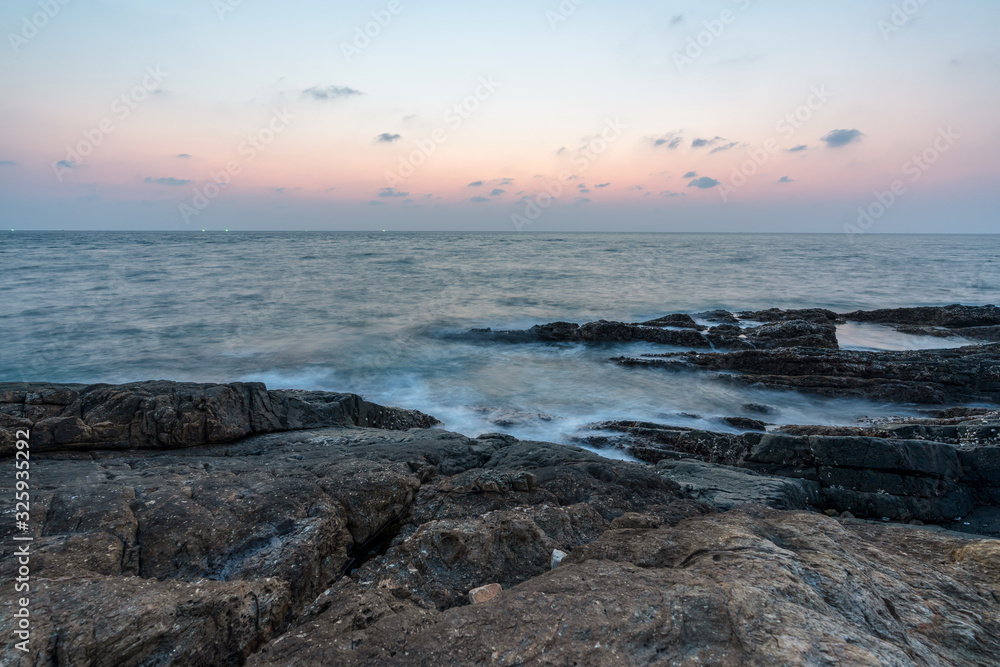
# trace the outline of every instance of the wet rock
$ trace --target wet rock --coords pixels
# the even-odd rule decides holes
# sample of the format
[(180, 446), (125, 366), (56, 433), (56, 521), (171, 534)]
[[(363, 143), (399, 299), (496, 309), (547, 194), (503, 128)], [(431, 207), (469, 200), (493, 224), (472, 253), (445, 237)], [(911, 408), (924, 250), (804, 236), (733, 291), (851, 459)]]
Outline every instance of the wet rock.
[(820, 484), (808, 480), (790, 479), (758, 474), (748, 470), (712, 464), (694, 460), (680, 461), (664, 461), (657, 464), (657, 471), (680, 485), (682, 491), (691, 497), (715, 507), (726, 510), (745, 504), (756, 503), (779, 509), (802, 509), (820, 502)]
[(735, 324), (739, 322), (739, 319), (729, 311), (719, 309), (698, 313), (693, 316), (703, 320), (715, 323), (724, 323)]
[(773, 308), (768, 310), (756, 311), (747, 311), (739, 313), (739, 319), (760, 322), (777, 322), (802, 320), (815, 323), (834, 323), (841, 319), (839, 315), (829, 310), (816, 308), (808, 309), (784, 310)]
[(906, 403), (938, 404), (968, 402), (1000, 403), (1000, 343), (951, 349), (892, 352), (871, 352), (806, 349), (753, 350), (728, 353), (675, 353), (614, 360), (625, 366), (660, 367), (671, 371), (696, 368), (739, 373), (725, 376), (728, 380), (775, 389), (793, 389), (831, 396), (851, 396)]
[(994, 305), (978, 306), (969, 306), (956, 304), (942, 307), (926, 307), (883, 309), (867, 311), (856, 311), (842, 315), (843, 319), (850, 321), (905, 325), (948, 327), (952, 328), (993, 326), (1000, 325), (1000, 308)]
[(759, 436), (755, 434), (736, 435), (646, 422), (624, 421), (609, 421), (590, 425), (590, 429), (623, 434), (604, 437), (598, 441), (591, 438), (591, 444), (619, 447), (638, 459), (654, 465), (662, 460), (675, 460), (689, 456), (694, 456), (708, 462), (732, 465), (738, 465)]
[(231, 442), (251, 434), (345, 425), (390, 429), (426, 428), (439, 423), (434, 418), (416, 411), (385, 407), (368, 402), (353, 394), (266, 389), (262, 383), (200, 384), (157, 381), (118, 385), (50, 385), (39, 383), (0, 383), (0, 456), (14, 452), (16, 429), (31, 429), (31, 452), (64, 451), (88, 451), (96, 449), (176, 449)]
[(744, 417), (726, 417), (722, 420), (727, 424), (736, 428), (748, 431), (767, 431), (767, 426), (765, 422)]
[(707, 328), (696, 323), (690, 315), (678, 313), (664, 316), (656, 319), (641, 323), (641, 326), (664, 327), (670, 327), (687, 328), (701, 331)]

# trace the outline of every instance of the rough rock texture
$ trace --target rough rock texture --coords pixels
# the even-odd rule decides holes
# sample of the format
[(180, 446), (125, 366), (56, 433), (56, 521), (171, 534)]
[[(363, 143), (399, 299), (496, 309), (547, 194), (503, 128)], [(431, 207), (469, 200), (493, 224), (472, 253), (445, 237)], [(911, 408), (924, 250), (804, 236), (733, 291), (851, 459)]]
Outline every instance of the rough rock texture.
[(778, 509), (804, 509), (822, 504), (819, 483), (809, 479), (789, 479), (756, 473), (749, 470), (711, 464), (695, 460), (661, 460), (656, 467), (663, 476), (677, 482), (686, 495), (720, 509), (726, 510), (747, 504), (762, 504)]
[(687, 314), (673, 314), (643, 323), (626, 323), (602, 320), (581, 325), (567, 322), (557, 322), (534, 326), (529, 330), (497, 331), (490, 329), (473, 329), (466, 336), (497, 341), (514, 342), (573, 342), (599, 344), (603, 343), (644, 342), (697, 349), (713, 347), (739, 349), (773, 349), (798, 346), (837, 349), (836, 326), (831, 322), (802, 320), (778, 321), (760, 326), (744, 328), (727, 322), (711, 328), (707, 332)]
[(972, 541), (920, 531), (839, 521), (814, 514), (776, 511), (750, 506), (724, 514), (694, 518), (670, 528), (614, 528), (570, 554), (556, 570), (536, 576), (482, 604), (431, 611), (388, 590), (343, 580), (324, 595), (323, 609), (250, 658), (249, 665), (402, 664), (697, 665), (992, 665), (1000, 654), (1000, 585), (997, 578), (998, 542)]
[(927, 307), (884, 309), (869, 311), (857, 311), (844, 314), (842, 318), (850, 321), (869, 322), (898, 325), (936, 326), (955, 328), (990, 326), (1000, 325), (1000, 308), (994, 305), (978, 306), (955, 305), (940, 307)]
[(120, 385), (55, 385), (39, 383), (0, 383), (0, 456), (12, 453), (16, 440), (13, 435), (17, 429), (31, 429), (31, 451), (114, 449), (168, 449), (231, 442), (248, 435), (345, 424), (390, 429), (426, 428), (438, 423), (434, 418), (416, 411), (378, 406), (352, 394), (266, 389), (262, 383), (201, 384), (155, 381)]
[(951, 349), (892, 352), (868, 352), (793, 348), (769, 351), (753, 350), (728, 353), (679, 353), (615, 359), (621, 365), (658, 367), (675, 370), (705, 369), (739, 373), (727, 377), (738, 382), (772, 388), (802, 390), (832, 396), (855, 396), (887, 401), (938, 404), (969, 402), (1000, 403), (1000, 343)]

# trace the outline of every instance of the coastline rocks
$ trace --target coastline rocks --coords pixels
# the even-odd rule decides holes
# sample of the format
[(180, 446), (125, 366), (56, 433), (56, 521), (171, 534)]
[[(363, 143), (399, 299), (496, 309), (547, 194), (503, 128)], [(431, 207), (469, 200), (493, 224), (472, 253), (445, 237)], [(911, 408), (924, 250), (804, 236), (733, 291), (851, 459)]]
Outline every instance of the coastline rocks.
[(739, 313), (739, 319), (761, 322), (770, 322), (793, 321), (799, 320), (822, 324), (835, 323), (842, 317), (830, 310), (817, 308), (790, 310), (783, 310), (776, 308), (759, 311), (746, 311)]
[(161, 381), (153, 381), (119, 385), (54, 385), (39, 383), (0, 383), (0, 456), (12, 454), (16, 442), (15, 431), (30, 428), (32, 453), (63, 450), (86, 451), (97, 449), (176, 449), (231, 442), (251, 434), (345, 425), (389, 429), (427, 428), (438, 423), (436, 419), (416, 411), (385, 407), (365, 401), (357, 395), (313, 391), (269, 390), (261, 383), (202, 384)]
[(750, 470), (711, 464), (695, 460), (684, 460), (680, 461), (662, 460), (656, 466), (657, 471), (665, 477), (678, 483), (683, 493), (696, 500), (702, 501), (721, 510), (729, 510), (745, 504), (760, 504), (777, 509), (804, 509), (821, 504), (820, 485), (812, 480), (784, 478), (756, 473)]
[(391, 592), (343, 582), (324, 595), (327, 606), (249, 659), (250, 666), (334, 664), (496, 664), (562, 664), (613, 665), (692, 664), (741, 665), (745, 664), (962, 665), (990, 664), (1000, 652), (1000, 598), (995, 565), (996, 543), (973, 541), (906, 528), (839, 521), (815, 514), (777, 511), (749, 506), (723, 514), (694, 518), (673, 527), (654, 529), (615, 528), (568, 555), (559, 567), (508, 589), (488, 604), (454, 607), (442, 612), (423, 609), (410, 599), (397, 599)]
[(994, 305), (978, 306), (970, 306), (955, 304), (942, 307), (926, 307), (883, 309), (847, 313), (841, 316), (844, 320), (860, 322), (870, 322), (884, 324), (946, 327), (956, 329), (968, 327), (1000, 326), (1000, 308)]
[(730, 353), (676, 353), (635, 358), (622, 357), (614, 360), (623, 365), (658, 367), (675, 370), (704, 369), (739, 373), (723, 377), (738, 382), (775, 389), (793, 389), (831, 396), (853, 396), (904, 403), (938, 404), (968, 402), (1000, 403), (1000, 343), (951, 349), (890, 352), (871, 352), (807, 349), (750, 350)]

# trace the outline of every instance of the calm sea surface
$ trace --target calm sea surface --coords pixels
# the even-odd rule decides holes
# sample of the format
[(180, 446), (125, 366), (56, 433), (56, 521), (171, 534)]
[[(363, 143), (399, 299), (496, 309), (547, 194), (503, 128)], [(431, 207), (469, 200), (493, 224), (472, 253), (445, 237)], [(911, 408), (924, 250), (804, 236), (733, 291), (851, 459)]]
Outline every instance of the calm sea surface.
[[(643, 320), (671, 312), (820, 306), (836, 310), (957, 303), (1000, 303), (1000, 236), (864, 236), (850, 244), (846, 236), (648, 234), (330, 233), (16, 233), (0, 235), (0, 380), (121, 382), (155, 378), (200, 381), (261, 380), (269, 386), (356, 392), (379, 402), (424, 410), (444, 420), (446, 427), (470, 435), (500, 431), (551, 441), (566, 441), (592, 421), (614, 417), (663, 421), (722, 429), (713, 419), (743, 413), (744, 402), (766, 402), (780, 409), (775, 420), (784, 423), (841, 423), (901, 410), (860, 401), (835, 400), (735, 387), (706, 376), (621, 368), (606, 361), (616, 355), (666, 350), (640, 344), (593, 347), (570, 345), (509, 345), (457, 340), (449, 335), (472, 327), (519, 328), (550, 321)], [(937, 339), (915, 339), (878, 327), (849, 326), (839, 332), (844, 346), (885, 350), (950, 344)]]

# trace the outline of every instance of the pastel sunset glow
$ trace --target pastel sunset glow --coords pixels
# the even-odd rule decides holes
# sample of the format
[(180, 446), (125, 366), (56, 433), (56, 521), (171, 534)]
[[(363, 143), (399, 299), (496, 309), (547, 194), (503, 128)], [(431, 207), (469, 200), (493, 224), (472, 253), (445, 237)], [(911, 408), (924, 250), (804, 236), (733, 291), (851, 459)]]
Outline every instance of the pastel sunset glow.
[(990, 0), (808, 3), (747, 0), (606, 3), (598, 0), (511, 1), (507, 3), (291, 0), (276, 8), (260, 0), (11, 0), (0, 9), (5, 44), (0, 51), (0, 209), (5, 229), (329, 229), (581, 231), (758, 231), (838, 233), (858, 223), (873, 233), (996, 232), (1000, 91), (1000, 5)]

